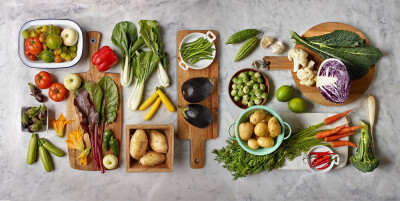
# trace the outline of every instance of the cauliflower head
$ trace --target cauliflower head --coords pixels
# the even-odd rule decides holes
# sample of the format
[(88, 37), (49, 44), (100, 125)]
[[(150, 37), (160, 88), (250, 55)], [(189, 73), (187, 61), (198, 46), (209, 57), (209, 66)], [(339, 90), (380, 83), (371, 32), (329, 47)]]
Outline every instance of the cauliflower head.
[(308, 66), (307, 65), (308, 59), (307, 61), (308, 54), (307, 52), (301, 49), (297, 49), (295, 48), (290, 50), (289, 50), (288, 54), (288, 58), (290, 61), (294, 61), (294, 65), (293, 72), (297, 72), (299, 69), (300, 65), (302, 65), (304, 67)]
[(300, 80), (300, 84), (304, 86), (312, 86), (316, 83), (316, 79), (317, 71), (315, 71), (310, 68), (303, 68), (299, 70), (298, 69), (297, 76)]

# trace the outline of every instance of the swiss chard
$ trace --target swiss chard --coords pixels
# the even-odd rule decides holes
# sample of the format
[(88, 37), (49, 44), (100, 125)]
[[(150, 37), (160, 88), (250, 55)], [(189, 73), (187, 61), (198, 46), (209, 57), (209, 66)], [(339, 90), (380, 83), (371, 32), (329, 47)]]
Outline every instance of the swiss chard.
[(118, 89), (116, 85), (113, 80), (109, 77), (108, 76), (104, 76), (98, 83), (99, 87), (100, 86), (104, 93), (103, 108), (101, 111), (101, 121), (107, 123), (105, 124), (109, 124), (114, 122), (117, 115), (117, 113), (119, 101)]
[(99, 114), (102, 107), (103, 93), (103, 91), (99, 85), (92, 81), (86, 81), (84, 84), (84, 89), (89, 93), (89, 97), (91, 102), (95, 107), (96, 112)]

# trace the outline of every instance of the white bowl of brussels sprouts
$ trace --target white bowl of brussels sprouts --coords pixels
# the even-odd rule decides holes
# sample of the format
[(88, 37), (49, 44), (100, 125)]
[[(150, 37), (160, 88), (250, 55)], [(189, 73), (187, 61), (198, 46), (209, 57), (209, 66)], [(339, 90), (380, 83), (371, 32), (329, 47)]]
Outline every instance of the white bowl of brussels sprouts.
[(269, 84), (267, 79), (259, 70), (248, 68), (240, 70), (233, 75), (230, 81), (228, 91), (229, 91), (229, 95), (233, 103), (240, 108), (245, 109), (255, 105), (263, 105), (266, 101), (268, 97), (269, 91)]

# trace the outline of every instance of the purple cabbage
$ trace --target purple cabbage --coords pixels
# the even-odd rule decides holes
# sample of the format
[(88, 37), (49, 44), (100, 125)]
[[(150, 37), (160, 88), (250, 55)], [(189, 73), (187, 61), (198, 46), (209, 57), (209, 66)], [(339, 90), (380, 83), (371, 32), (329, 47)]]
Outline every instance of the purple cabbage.
[(326, 59), (321, 65), (318, 71), (316, 82), (316, 86), (324, 98), (329, 101), (338, 104), (342, 104), (346, 101), (349, 96), (350, 90), (350, 77), (347, 70), (346, 66), (339, 60), (335, 59)]

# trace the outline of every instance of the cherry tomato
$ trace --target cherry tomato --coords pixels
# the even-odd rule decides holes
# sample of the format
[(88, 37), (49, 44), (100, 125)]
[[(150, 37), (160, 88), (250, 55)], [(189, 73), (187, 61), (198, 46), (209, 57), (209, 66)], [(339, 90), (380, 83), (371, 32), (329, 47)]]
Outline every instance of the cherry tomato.
[(56, 102), (59, 102), (63, 100), (67, 97), (68, 91), (61, 83), (53, 83), (50, 87), (49, 92), (48, 94), (51, 99)]
[(52, 85), (53, 81), (52, 77), (51, 76), (48, 72), (44, 71), (40, 71), (35, 77), (35, 82), (37, 86), (41, 89), (46, 89), (50, 87)]
[(25, 55), (27, 55), (28, 56), (32, 54), (30, 53), (26, 50), (24, 51)]
[(60, 63), (62, 62), (62, 59), (60, 55), (56, 55), (55, 58), (55, 62)]
[(53, 54), (57, 56), (58, 55), (60, 55), (62, 51), (61, 48), (57, 48), (59, 49), (54, 49), (54, 50)]
[(27, 51), (34, 55), (40, 54), (40, 53), (42, 50), (42, 44), (39, 40), (39, 37), (31, 37), (27, 39), (25, 43), (25, 47)]
[(33, 29), (30, 33), (30, 37), (37, 37), (38, 35)]
[(36, 60), (36, 56), (31, 54), (30, 56), (29, 54), (29, 58), (31, 61), (35, 61)]
[(45, 34), (44, 33), (40, 33), (39, 38), (39, 39), (40, 42), (44, 42), (45, 40)]
[(44, 44), (43, 47), (44, 50), (47, 50), (48, 48), (47, 44)]

